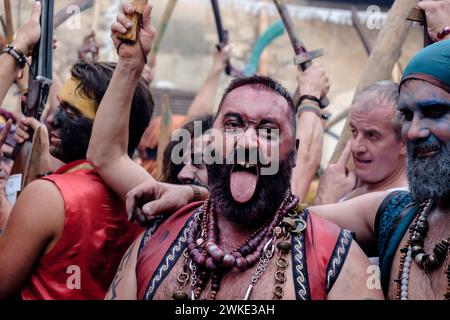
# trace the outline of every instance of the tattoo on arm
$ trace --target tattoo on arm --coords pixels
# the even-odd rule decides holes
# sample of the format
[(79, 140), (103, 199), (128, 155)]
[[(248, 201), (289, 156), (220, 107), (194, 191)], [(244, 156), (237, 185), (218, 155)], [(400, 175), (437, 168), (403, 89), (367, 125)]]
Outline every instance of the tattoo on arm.
[(117, 294), (116, 290), (119, 284), (123, 278), (122, 272), (127, 266), (131, 257), (135, 244), (133, 244), (127, 251), (124, 255), (119, 265), (118, 269), (114, 278), (109, 288), (108, 293), (106, 297), (107, 300), (114, 300), (117, 298)]
[(114, 279), (109, 289), (108, 295), (107, 299), (110, 300), (116, 300), (117, 296), (117, 294), (116, 289), (123, 277), (122, 277), (117, 274)]
[(118, 268), (118, 272), (122, 271), (128, 264), (129, 261), (134, 247), (134, 243), (127, 251), (123, 257), (120, 264)]

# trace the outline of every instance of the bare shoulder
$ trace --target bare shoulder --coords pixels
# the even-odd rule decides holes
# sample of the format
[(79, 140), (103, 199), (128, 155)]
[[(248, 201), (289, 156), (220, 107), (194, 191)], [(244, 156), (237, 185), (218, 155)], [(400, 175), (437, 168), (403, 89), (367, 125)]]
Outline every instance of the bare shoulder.
[[(59, 230), (63, 228), (64, 220), (64, 201), (62, 196), (58, 189), (52, 182), (44, 180), (35, 180), (27, 186), (21, 193), (12, 209), (9, 221), (5, 229), (5, 235), (9, 228), (24, 229), (28, 228), (37, 232), (56, 235)], [(39, 229), (35, 230), (38, 225)]]
[(62, 232), (64, 225), (64, 202), (57, 188), (51, 182), (38, 180), (27, 186), (21, 194), (13, 208), (4, 232), (0, 237), (0, 277), (2, 280), (0, 287), (0, 297), (4, 297), (18, 290), (36, 262), (44, 252), (48, 252), (57, 240)]
[(139, 250), (140, 245), (144, 236), (145, 232), (142, 232), (138, 237), (128, 249), (124, 255), (120, 263), (115, 276), (106, 295), (105, 300), (137, 300), (137, 289), (136, 270), (137, 258)]
[[(355, 241), (353, 241), (343, 266), (339, 275), (328, 295), (328, 300), (381, 300), (385, 298), (379, 285), (379, 279), (371, 279), (374, 275), (373, 270), (374, 266), (371, 265), (367, 257)], [(374, 276), (378, 276), (377, 272)]]

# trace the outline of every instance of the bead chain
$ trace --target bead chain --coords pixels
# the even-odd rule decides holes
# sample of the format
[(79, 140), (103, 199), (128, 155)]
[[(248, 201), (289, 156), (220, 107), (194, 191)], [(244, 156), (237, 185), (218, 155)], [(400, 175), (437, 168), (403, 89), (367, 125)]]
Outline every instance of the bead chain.
[[(223, 265), (209, 268), (207, 267), (206, 261), (211, 262), (212, 257), (207, 257), (204, 255), (214, 253), (216, 258), (212, 261), (217, 263), (224, 260), (225, 252), (218, 254), (223, 257), (218, 257), (217, 249), (221, 250), (215, 243), (220, 242), (218, 224), (214, 223), (215, 219), (215, 215), (214, 204), (208, 199), (205, 204), (197, 215), (192, 228), (188, 236), (187, 247), (186, 251), (183, 255), (185, 256), (185, 266), (182, 273), (176, 278), (180, 289), (174, 292), (173, 298), (177, 300), (184, 300), (188, 298), (186, 294), (182, 291), (190, 278), (191, 292), (191, 299), (196, 300), (200, 298), (201, 293), (205, 287), (210, 276), (212, 277), (211, 291), (210, 298), (214, 300), (216, 298), (224, 272)], [(250, 299), (253, 288), (264, 272), (274, 253), (276, 236), (274, 235), (276, 230), (281, 229), (276, 225), (279, 225), (284, 216), (297, 206), (299, 199), (288, 192), (282, 202), (273, 220), (252, 234), (248, 240), (243, 242), (240, 247), (232, 252), (232, 254), (238, 253), (235, 257), (236, 259), (241, 258), (245, 260), (245, 268), (237, 268), (241, 270), (250, 267), (254, 263), (248, 263), (248, 257), (255, 254), (250, 253), (251, 248), (256, 250), (255, 258), (259, 260), (251, 281), (244, 298), (246, 300)], [(278, 270), (275, 276), (281, 279), (278, 273), (285, 277), (285, 273)], [(191, 275), (186, 274), (186, 265), (190, 271)], [(196, 233), (201, 235), (194, 241)], [(238, 264), (232, 263), (236, 268)], [(199, 267), (197, 262), (202, 262)], [(201, 268), (202, 264), (207, 269)], [(211, 244), (218, 247), (211, 247)], [(246, 255), (245, 259), (242, 254)], [(209, 262), (208, 266), (212, 266)]]
[[(432, 204), (433, 204), (431, 200), (427, 200), (426, 202), (421, 204), (422, 210), (415, 220), (414, 224), (410, 228), (410, 234), (404, 248), (400, 250), (401, 254), (399, 271), (399, 275), (397, 281), (397, 292), (396, 296), (397, 300), (408, 300), (409, 291), (408, 291), (411, 267), (412, 261), (413, 261), (427, 273), (431, 270), (436, 268), (444, 263), (448, 252), (448, 240), (444, 240), (436, 245), (432, 252), (435, 254), (426, 254), (423, 249), (423, 245), (426, 232), (428, 229), (427, 218), (431, 210)], [(445, 300), (450, 300), (450, 264), (449, 264), (446, 271), (447, 283), (447, 291), (444, 295)]]

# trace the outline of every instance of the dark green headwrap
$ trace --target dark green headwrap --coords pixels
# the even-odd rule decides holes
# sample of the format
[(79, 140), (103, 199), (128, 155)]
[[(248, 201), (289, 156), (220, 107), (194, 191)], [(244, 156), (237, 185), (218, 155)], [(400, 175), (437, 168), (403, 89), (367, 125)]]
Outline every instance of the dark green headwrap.
[(438, 42), (427, 47), (418, 52), (412, 59), (407, 66), (404, 72), (400, 86), (407, 80), (412, 79), (416, 79), (426, 81), (436, 86), (437, 86), (450, 93), (450, 40), (446, 40)]

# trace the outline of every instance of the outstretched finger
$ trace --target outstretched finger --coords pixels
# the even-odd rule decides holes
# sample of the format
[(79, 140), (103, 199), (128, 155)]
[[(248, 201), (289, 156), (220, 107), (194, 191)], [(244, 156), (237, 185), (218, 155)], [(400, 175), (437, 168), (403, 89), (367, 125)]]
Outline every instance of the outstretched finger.
[(342, 168), (346, 167), (347, 164), (351, 153), (351, 140), (349, 140), (346, 145), (337, 163), (336, 164)]

